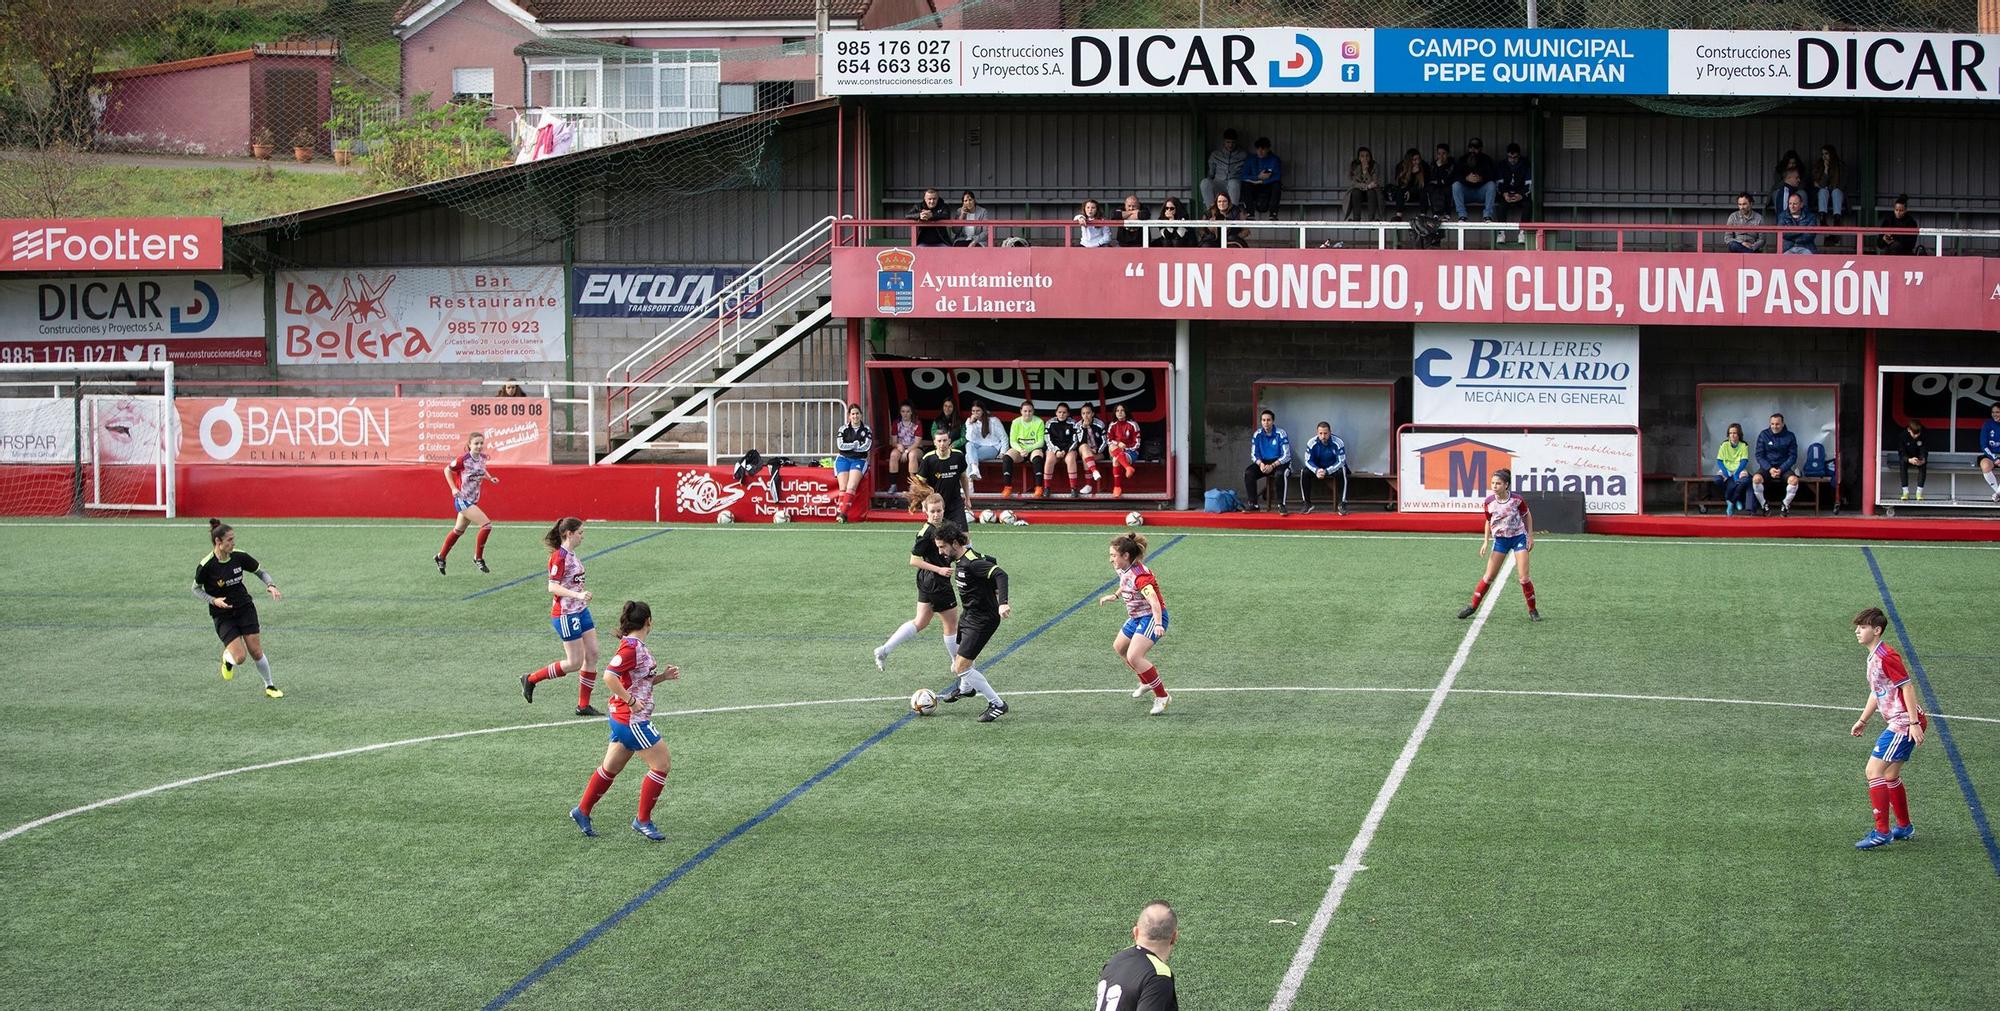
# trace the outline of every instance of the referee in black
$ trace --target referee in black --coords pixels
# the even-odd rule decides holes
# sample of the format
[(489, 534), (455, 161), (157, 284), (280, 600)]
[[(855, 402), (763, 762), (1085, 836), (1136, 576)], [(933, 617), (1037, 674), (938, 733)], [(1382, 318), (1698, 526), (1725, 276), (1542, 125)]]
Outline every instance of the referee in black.
[(1135, 944), (1112, 957), (1101, 971), (1094, 1008), (1098, 1011), (1178, 1011), (1174, 982), (1167, 960), (1178, 939), (1177, 916), (1168, 902), (1155, 900), (1143, 908), (1132, 931)]
[(970, 496), (970, 481), (965, 451), (953, 448), (950, 431), (941, 430), (933, 434), (934, 450), (923, 457), (918, 465), (916, 473), (931, 489), (944, 498), (946, 522), (965, 527), (970, 525), (966, 504)]

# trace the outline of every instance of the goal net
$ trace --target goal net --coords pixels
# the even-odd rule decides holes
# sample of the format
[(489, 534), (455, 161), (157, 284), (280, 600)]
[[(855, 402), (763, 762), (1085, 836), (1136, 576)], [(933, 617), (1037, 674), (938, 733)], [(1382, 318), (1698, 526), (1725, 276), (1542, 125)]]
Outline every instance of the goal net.
[(22, 516), (157, 514), (174, 517), (174, 462), (178, 431), (173, 410), (171, 362), (101, 363), (0, 364), (0, 514)]

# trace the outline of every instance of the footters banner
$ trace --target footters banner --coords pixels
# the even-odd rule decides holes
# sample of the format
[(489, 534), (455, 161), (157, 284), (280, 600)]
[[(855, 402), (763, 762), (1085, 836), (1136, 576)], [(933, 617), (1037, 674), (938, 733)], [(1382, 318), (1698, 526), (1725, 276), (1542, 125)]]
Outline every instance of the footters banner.
[(345, 465), (446, 463), (464, 452), (469, 435), (480, 432), (486, 439), (484, 450), (492, 466), (547, 464), (550, 460), (549, 404), (545, 400), (525, 398), (334, 398), (177, 398), (180, 463), (221, 462), (242, 464)]
[(1521, 434), (1490, 432), (1401, 432), (1399, 508), (1409, 512), (1478, 512), (1490, 491), (1489, 480), (1500, 469), (1510, 470), (1514, 492), (1583, 493), (1586, 512), (1594, 514), (1637, 514), (1640, 510), (1640, 451), (1638, 435)]

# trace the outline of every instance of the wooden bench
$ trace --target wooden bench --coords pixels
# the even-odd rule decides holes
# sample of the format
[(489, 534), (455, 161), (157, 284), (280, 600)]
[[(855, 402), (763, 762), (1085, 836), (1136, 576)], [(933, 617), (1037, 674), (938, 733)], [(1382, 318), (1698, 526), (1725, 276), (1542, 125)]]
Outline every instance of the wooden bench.
[[(1680, 485), (1683, 493), (1683, 515), (1691, 515), (1698, 507), (1700, 514), (1707, 515), (1710, 500), (1707, 491), (1703, 491), (1699, 500), (1695, 498), (1695, 489), (1699, 487), (1706, 489), (1714, 487), (1714, 475), (1692, 477), (1675, 475), (1669, 478)], [(1831, 478), (1824, 476), (1812, 476), (1798, 475), (1801, 491), (1811, 490), (1814, 515), (1819, 515), (1822, 510), (1822, 488), (1831, 485)], [(1777, 500), (1782, 501), (1782, 491)]]

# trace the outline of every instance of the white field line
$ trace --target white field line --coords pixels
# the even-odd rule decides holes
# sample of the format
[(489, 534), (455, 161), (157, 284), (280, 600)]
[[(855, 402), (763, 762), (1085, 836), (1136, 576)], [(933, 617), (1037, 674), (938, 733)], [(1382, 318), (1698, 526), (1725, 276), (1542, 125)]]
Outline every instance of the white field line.
[[(590, 724), (586, 719), (568, 718), (558, 721), (477, 729), (372, 744), (267, 762), (195, 776), (109, 798), (40, 818), (0, 833), (1, 842), (36, 828), (109, 806), (200, 783), (263, 770), (426, 743), (516, 731)], [(1452, 694), (1471, 694), (1757, 706), (1853, 712), (1855, 707), (1773, 701), (1604, 693), (1453, 688)], [(1292, 694), (1335, 693), (1432, 694), (1435, 688), (1319, 686), (1222, 686), (1175, 688), (1175, 694), (1287, 693)], [(905, 702), (903, 695), (753, 704), (661, 712), (655, 718), (852, 704)], [(1010, 696), (1114, 695), (1129, 694), (1124, 688), (1076, 688), (1009, 691)], [(1933, 718), (2000, 725), (2000, 718), (1934, 714)]]
[(1435, 689), (1339, 864), (1334, 866), (1334, 877), (1308, 927), (1269, 1007), (1270, 1011), (1290, 1011), (1320, 947), (1325, 932), (1354, 876), (1363, 868), (1362, 861), (1389, 806), (1404, 779), (1489, 616), (1507, 589), (1507, 579), (1514, 569), (1514, 556), (1510, 551), (1490, 587), (1490, 591), (1476, 614), (1449, 666)]

